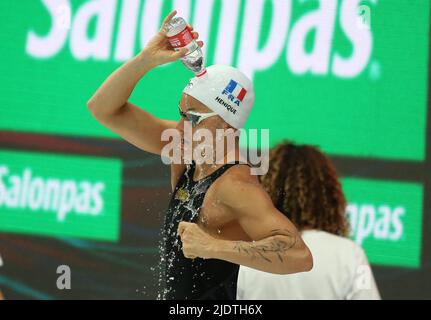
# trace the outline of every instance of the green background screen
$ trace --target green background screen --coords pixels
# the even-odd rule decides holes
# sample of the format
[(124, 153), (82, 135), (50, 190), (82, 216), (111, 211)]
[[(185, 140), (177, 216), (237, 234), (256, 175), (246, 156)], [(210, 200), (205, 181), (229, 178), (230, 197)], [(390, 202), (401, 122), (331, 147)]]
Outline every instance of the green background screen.
[[(154, 298), (153, 267), (157, 259), (159, 232), (170, 191), (169, 171), (158, 158), (133, 147), (97, 122), (88, 111), (86, 102), (105, 79), (123, 63), (136, 55), (159, 27), (163, 17), (173, 8), (195, 27), (203, 41), (206, 65), (227, 64), (238, 67), (253, 80), (256, 99), (246, 129), (269, 129), (270, 146), (286, 139), (319, 146), (336, 164), (349, 204), (347, 210), (351, 225), (351, 238), (364, 248), (371, 263), (383, 298), (431, 296), (431, 234), (431, 167), (429, 87), (430, 0), (306, 0), (219, 0), (1, 0), (0, 7), (0, 252), (6, 265), (0, 269), (0, 285), (10, 296), (19, 298), (108, 297)], [(177, 107), (183, 89), (192, 75), (179, 61), (155, 68), (142, 78), (129, 100), (160, 118), (178, 120)], [(77, 288), (73, 293), (60, 292), (26, 275), (30, 267), (43, 279), (48, 279), (53, 266), (61, 263), (74, 265), (80, 272)], [(39, 196), (38, 190), (50, 190), (50, 198)], [(26, 259), (13, 253), (17, 248), (28, 254)], [(112, 276), (116, 293), (107, 289)], [(88, 277), (92, 279), (93, 289), (86, 287)], [(89, 257), (90, 269), (84, 262)]]

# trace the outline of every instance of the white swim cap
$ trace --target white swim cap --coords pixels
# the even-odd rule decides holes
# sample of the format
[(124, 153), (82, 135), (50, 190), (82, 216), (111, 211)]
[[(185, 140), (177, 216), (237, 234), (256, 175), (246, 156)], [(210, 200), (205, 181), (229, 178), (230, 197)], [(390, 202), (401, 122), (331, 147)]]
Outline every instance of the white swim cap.
[(220, 65), (213, 65), (206, 69), (207, 72), (201, 76), (192, 78), (186, 88), (182, 91), (198, 100), (220, 116), (223, 120), (233, 127), (239, 129), (243, 127), (251, 111), (254, 101), (254, 90), (252, 82), (239, 70), (230, 66)]

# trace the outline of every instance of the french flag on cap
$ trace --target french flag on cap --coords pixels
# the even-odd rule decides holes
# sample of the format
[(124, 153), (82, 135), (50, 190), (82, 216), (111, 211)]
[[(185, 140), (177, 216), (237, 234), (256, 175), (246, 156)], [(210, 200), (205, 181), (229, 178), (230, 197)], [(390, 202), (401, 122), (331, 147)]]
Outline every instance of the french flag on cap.
[(235, 81), (231, 79), (228, 85), (225, 90), (229, 92), (234, 96), (240, 101), (242, 102), (247, 92), (244, 88)]

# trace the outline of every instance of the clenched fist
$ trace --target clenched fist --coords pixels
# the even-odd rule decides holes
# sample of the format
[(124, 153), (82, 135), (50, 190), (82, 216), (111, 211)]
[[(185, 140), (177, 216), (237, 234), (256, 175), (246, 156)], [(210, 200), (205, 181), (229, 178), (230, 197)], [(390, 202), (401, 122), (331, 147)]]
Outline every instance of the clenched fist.
[(204, 231), (198, 224), (181, 221), (178, 227), (178, 233), (181, 237), (183, 253), (185, 257), (193, 259), (197, 257), (206, 259), (213, 258), (213, 255), (217, 239), (213, 237)]

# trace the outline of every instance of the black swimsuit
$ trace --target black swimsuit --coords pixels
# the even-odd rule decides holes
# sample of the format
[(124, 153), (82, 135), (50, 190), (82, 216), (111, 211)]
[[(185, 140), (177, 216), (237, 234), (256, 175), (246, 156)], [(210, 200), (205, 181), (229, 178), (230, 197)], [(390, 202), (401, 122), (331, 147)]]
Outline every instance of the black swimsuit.
[(239, 265), (216, 259), (189, 259), (184, 257), (180, 238), (177, 234), (178, 225), (182, 221), (197, 223), (206, 192), (213, 182), (228, 169), (239, 162), (224, 165), (210, 175), (198, 181), (193, 181), (195, 165), (188, 165), (184, 173), (180, 178), (172, 195), (162, 231), (164, 247), (161, 254), (161, 267), (162, 275), (160, 283), (162, 287), (159, 297), (165, 299), (236, 299), (237, 280)]

